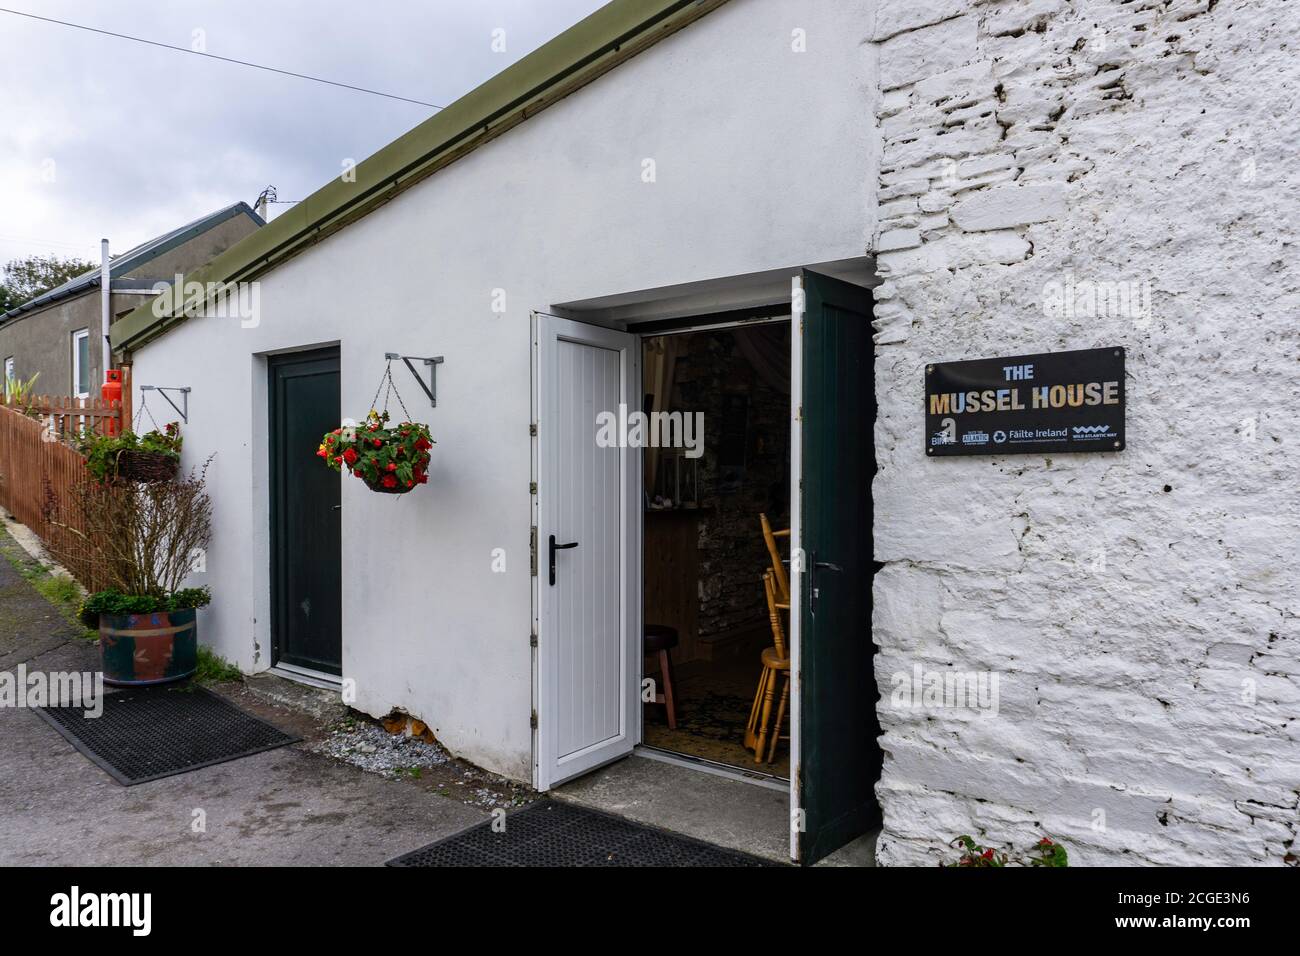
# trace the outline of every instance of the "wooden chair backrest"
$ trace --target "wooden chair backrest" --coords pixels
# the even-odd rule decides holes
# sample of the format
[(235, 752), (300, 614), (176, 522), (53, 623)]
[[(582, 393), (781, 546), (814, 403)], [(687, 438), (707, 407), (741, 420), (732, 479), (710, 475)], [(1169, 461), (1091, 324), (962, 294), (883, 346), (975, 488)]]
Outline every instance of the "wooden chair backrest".
[(775, 577), (776, 592), (779, 600), (788, 604), (790, 599), (790, 590), (788, 576), (781, 558), (776, 539), (780, 537), (788, 538), (790, 533), (789, 529), (773, 531), (766, 514), (760, 513), (760, 522), (765, 543), (767, 547), (772, 565), (772, 570)]
[(778, 655), (783, 659), (788, 658), (785, 633), (780, 614), (781, 609), (778, 604), (773, 572), (769, 570), (764, 572), (763, 577), (774, 644)]

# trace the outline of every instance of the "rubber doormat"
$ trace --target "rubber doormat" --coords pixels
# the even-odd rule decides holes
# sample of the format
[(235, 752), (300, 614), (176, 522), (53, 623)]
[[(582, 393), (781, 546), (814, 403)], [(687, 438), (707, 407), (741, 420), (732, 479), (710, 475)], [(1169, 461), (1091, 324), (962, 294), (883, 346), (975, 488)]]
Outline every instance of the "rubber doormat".
[(506, 816), (504, 832), (493, 832), (492, 820), (389, 861), (388, 866), (400, 867), (531, 866), (562, 867), (604, 866), (615, 867), (762, 867), (779, 865), (759, 858), (633, 822), (617, 816), (557, 802), (542, 801)]
[(124, 786), (138, 784), (281, 747), (301, 739), (285, 733), (258, 718), (248, 714), (213, 692), (193, 684), (177, 687), (132, 688), (103, 695), (103, 714), (93, 718), (84, 717), (84, 707), (44, 707), (36, 711), (67, 739), (75, 748)]

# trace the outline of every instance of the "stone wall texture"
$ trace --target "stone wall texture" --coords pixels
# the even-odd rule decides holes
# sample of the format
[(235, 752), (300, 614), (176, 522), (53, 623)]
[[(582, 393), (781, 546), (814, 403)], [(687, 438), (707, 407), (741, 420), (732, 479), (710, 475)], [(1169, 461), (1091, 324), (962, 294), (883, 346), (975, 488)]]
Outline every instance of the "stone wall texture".
[[(946, 843), (962, 832), (997, 846), (1025, 846), (1045, 833), (1067, 844), (1074, 864), (1296, 864), (1300, 781), (1300, 488), (1300, 254), (1298, 3), (1267, 0), (880, 0), (875, 35), (881, 78), (877, 320), (876, 529), (875, 629), (884, 747), (882, 864), (929, 864), (956, 856)], [(1127, 348), (1127, 449), (1116, 454), (925, 458), (922, 381), (926, 362), (1099, 347)], [(999, 677), (997, 707), (984, 710), (898, 700), (892, 692), (918, 665), (924, 673), (973, 672)]]

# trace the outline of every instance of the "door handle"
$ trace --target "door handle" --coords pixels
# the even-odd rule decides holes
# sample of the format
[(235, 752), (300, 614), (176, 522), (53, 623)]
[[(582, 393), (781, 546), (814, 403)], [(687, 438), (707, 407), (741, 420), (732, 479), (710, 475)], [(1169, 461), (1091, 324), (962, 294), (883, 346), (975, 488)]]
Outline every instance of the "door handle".
[(552, 534), (549, 537), (549, 582), (552, 587), (556, 584), (556, 552), (560, 550), (565, 550), (578, 547), (579, 542), (571, 542), (557, 545), (556, 536)]
[(842, 572), (844, 568), (832, 562), (818, 560), (815, 551), (811, 553), (809, 565), (809, 613), (815, 613), (816, 604), (819, 593), (816, 576), (819, 569), (836, 572)]

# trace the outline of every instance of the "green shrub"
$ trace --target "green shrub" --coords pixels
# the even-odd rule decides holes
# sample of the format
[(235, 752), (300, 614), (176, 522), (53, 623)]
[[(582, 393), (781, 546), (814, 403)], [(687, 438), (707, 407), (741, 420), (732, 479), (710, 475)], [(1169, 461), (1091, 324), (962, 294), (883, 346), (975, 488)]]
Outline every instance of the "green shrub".
[(86, 627), (97, 628), (100, 614), (118, 615), (141, 614), (197, 608), (207, 606), (211, 601), (211, 593), (207, 587), (181, 589), (163, 599), (148, 595), (129, 595), (113, 589), (101, 591), (91, 595), (83, 602), (78, 612), (79, 619)]

